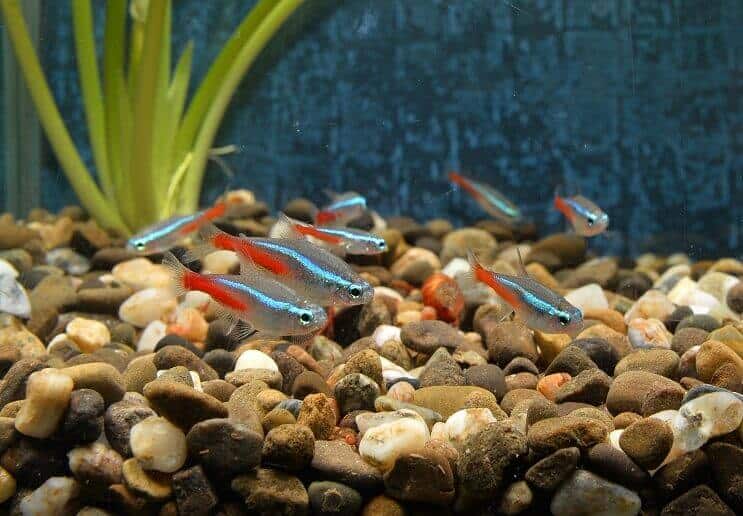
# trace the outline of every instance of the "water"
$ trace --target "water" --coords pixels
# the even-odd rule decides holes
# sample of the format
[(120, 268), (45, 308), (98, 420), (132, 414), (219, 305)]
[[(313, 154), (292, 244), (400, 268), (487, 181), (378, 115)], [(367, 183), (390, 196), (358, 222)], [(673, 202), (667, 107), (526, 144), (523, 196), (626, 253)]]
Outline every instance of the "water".
[[(596, 239), (595, 248), (616, 254), (682, 251), (698, 257), (740, 253), (743, 209), (737, 200), (743, 193), (741, 146), (736, 129), (741, 126), (741, 82), (734, 53), (743, 43), (739, 27), (743, 21), (743, 8), (738, 1), (688, 2), (503, 2), (478, 0), (457, 5), (441, 2), (390, 0), (372, 3), (352, 0), (337, 6), (323, 1), (304, 6), (270, 44), (235, 95), (214, 144), (236, 144), (240, 152), (225, 159), (236, 172), (234, 184), (251, 189), (276, 208), (298, 195), (322, 202), (321, 187), (364, 192), (373, 208), (386, 215), (409, 215), (421, 221), (440, 215), (459, 225), (480, 219), (483, 213), (445, 180), (449, 169), (458, 169), (493, 185), (511, 197), (546, 232), (563, 228), (562, 217), (549, 206), (555, 187), (590, 197), (612, 215), (612, 238)], [(87, 163), (91, 163), (71, 38), (71, 17), (68, 2), (44, 2), (41, 9), (41, 59), (63, 116)], [(231, 0), (206, 4), (189, 0), (175, 3), (173, 49), (178, 53), (189, 37), (195, 40), (194, 74), (200, 78), (249, 5)], [(41, 205), (53, 210), (76, 201), (48, 147), (42, 143)], [(211, 164), (202, 200), (209, 203), (224, 188), (225, 177)]]

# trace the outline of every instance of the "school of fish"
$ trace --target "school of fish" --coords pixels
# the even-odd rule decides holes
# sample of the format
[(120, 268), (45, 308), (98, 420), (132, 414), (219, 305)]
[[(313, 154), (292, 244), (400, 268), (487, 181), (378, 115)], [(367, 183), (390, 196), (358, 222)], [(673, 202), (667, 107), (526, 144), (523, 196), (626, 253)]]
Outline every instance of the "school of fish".
[[(313, 214), (313, 223), (295, 220), (281, 212), (268, 237), (250, 237), (230, 234), (218, 228), (213, 222), (226, 214), (229, 207), (223, 200), (193, 215), (177, 216), (145, 229), (128, 240), (127, 249), (142, 255), (164, 253), (163, 264), (170, 270), (176, 292), (200, 291), (209, 295), (218, 308), (218, 316), (229, 322), (231, 331), (241, 324), (240, 336), (259, 335), (305, 339), (317, 334), (328, 325), (336, 309), (369, 303), (374, 295), (374, 288), (342, 258), (346, 255), (373, 255), (387, 252), (385, 239), (372, 233), (349, 227), (349, 223), (368, 210), (366, 199), (357, 192), (336, 193), (326, 192), (331, 201)], [(516, 315), (530, 328), (548, 333), (563, 333), (574, 336), (583, 328), (582, 312), (557, 293), (528, 276), (519, 253), (520, 275), (506, 275), (488, 269), (473, 252), (468, 251), (471, 278), (488, 286), (513, 309)], [(566, 197), (555, 194), (553, 206), (563, 215), (576, 234), (591, 237), (606, 232), (610, 217), (594, 203), (581, 195)], [(468, 194), (489, 215), (508, 224), (517, 224), (524, 220), (522, 212), (511, 200), (490, 185), (450, 172), (449, 180)], [(196, 234), (195, 244), (182, 256), (183, 262), (190, 263), (218, 250), (235, 252), (240, 264), (239, 275), (201, 274), (190, 269), (168, 250)]]

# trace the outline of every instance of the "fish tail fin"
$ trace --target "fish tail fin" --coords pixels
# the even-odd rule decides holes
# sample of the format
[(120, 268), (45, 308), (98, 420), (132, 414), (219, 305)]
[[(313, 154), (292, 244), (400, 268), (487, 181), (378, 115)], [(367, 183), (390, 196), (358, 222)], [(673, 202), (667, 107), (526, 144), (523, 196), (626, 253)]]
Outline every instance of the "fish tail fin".
[(187, 251), (183, 256), (184, 262), (188, 263), (199, 260), (208, 254), (218, 249), (214, 242), (216, 237), (224, 232), (217, 228), (214, 224), (208, 221), (200, 227), (198, 231), (198, 239), (194, 242), (194, 246)]
[(172, 252), (168, 251), (163, 255), (162, 264), (167, 269), (171, 276), (172, 280), (171, 285), (176, 296), (187, 294), (186, 282), (187, 274), (191, 271), (184, 265), (180, 262)]
[(468, 272), (468, 277), (474, 281), (478, 281), (481, 274), (485, 272), (485, 268), (475, 253), (472, 249), (467, 249), (467, 260), (470, 266), (470, 270)]
[(463, 176), (461, 176), (458, 172), (454, 171), (450, 171), (448, 174), (448, 177), (451, 182), (458, 185), (463, 185), (466, 181)]
[(303, 223), (289, 217), (282, 212), (279, 212), (278, 219), (271, 230), (269, 236), (273, 238), (285, 238), (296, 239), (304, 237), (297, 229), (297, 226)]

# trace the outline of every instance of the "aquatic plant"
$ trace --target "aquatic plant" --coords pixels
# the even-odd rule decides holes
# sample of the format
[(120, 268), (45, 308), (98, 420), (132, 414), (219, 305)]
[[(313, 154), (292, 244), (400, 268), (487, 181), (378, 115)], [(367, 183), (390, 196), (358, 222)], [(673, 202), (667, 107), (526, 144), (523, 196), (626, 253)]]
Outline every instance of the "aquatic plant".
[(127, 39), (127, 0), (107, 0), (101, 75), (96, 57), (93, 14), (90, 0), (71, 0), (77, 65), (97, 181), (81, 159), (55, 103), (29, 35), (18, 0), (0, 0), (0, 7), (10, 40), (46, 135), (62, 168), (84, 207), (104, 226), (126, 235), (143, 226), (176, 213), (189, 213), (197, 209), (204, 171), (217, 129), (232, 96), (241, 80), (265, 45), (303, 0), (260, 0), (240, 23), (212, 64), (187, 106), (186, 100), (191, 73), (193, 42), (189, 42), (171, 71), (171, 1), (132, 0), (129, 6), (131, 21)]

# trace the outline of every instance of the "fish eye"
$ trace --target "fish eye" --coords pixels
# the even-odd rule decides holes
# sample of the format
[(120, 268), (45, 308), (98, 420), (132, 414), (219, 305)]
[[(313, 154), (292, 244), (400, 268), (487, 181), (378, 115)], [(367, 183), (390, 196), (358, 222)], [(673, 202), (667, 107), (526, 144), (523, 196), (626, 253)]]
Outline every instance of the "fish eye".
[(310, 324), (313, 320), (313, 316), (311, 312), (307, 311), (304, 311), (300, 313), (299, 318), (301, 324), (305, 325)]
[(379, 242), (378, 240), (377, 246), (381, 249), (386, 249), (386, 243), (384, 240), (380, 240)]
[(562, 326), (566, 326), (570, 323), (571, 319), (569, 314), (564, 313), (560, 313), (559, 315), (558, 313), (558, 320)]
[(135, 245), (136, 250), (141, 251), (142, 251), (145, 249), (145, 245), (143, 242), (139, 241), (140, 242), (136, 242)]
[(361, 289), (362, 288), (357, 285), (352, 285), (349, 289), (349, 293), (353, 299), (357, 298), (361, 296)]

